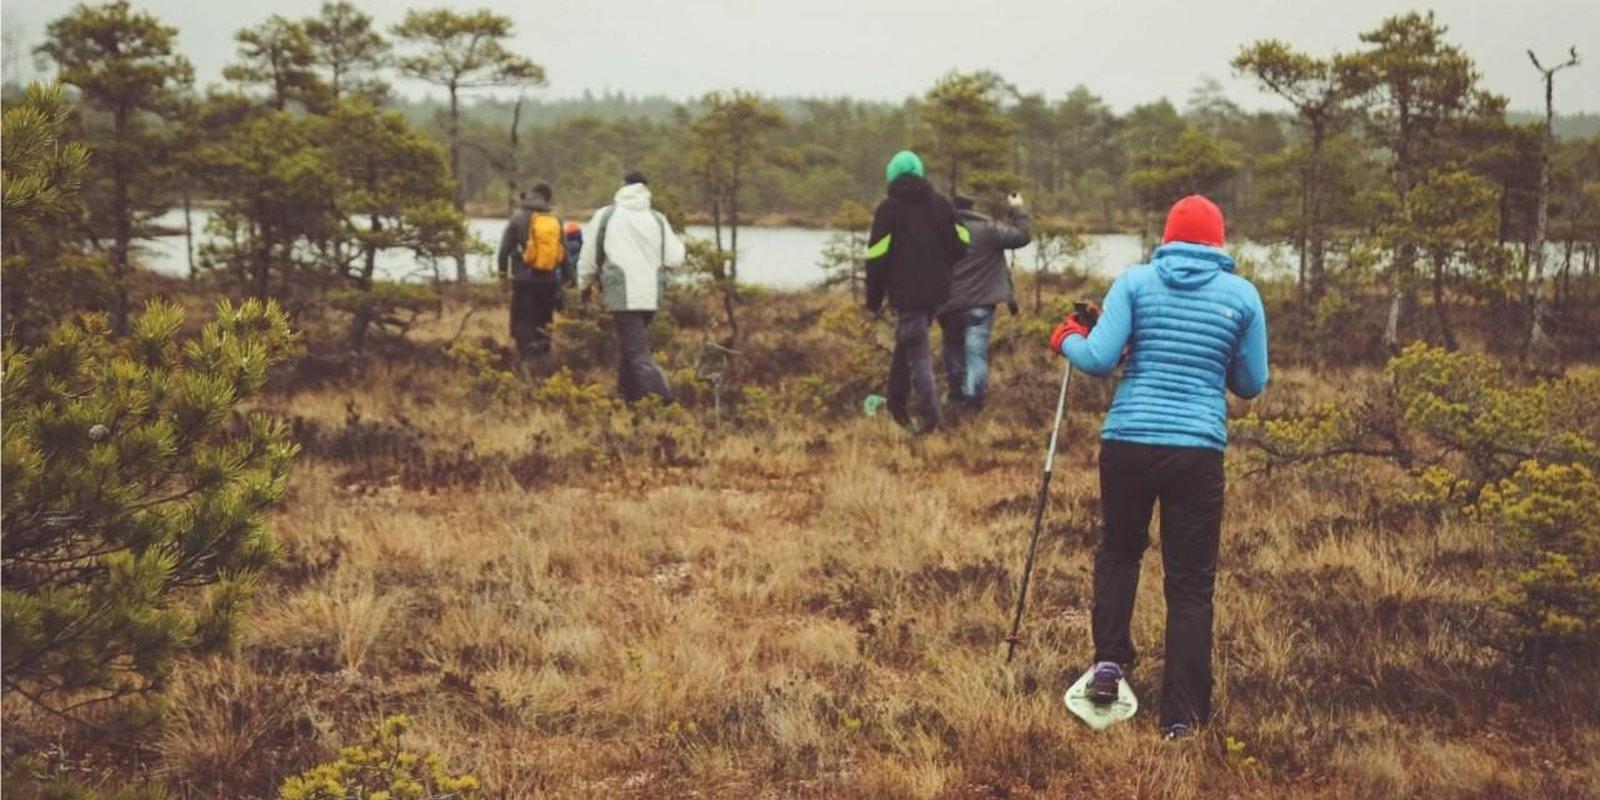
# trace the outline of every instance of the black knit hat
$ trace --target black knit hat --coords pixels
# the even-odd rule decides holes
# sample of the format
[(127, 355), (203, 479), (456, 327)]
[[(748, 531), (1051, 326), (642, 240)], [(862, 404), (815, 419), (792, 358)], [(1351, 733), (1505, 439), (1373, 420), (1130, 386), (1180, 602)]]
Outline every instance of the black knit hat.
[(640, 184), (647, 184), (647, 180), (644, 173), (638, 170), (634, 170), (627, 173), (623, 179), (623, 185)]
[(552, 200), (553, 194), (552, 188), (546, 183), (540, 182), (533, 187), (532, 192), (542, 197), (546, 203)]

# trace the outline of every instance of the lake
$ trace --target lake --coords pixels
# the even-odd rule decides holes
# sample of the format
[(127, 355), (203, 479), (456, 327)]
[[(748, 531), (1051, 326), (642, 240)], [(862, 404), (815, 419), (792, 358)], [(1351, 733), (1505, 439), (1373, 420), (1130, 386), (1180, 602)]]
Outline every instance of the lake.
[[(740, 282), (776, 289), (798, 289), (816, 286), (825, 277), (818, 261), (833, 231), (792, 227), (746, 227), (740, 229)], [(1086, 250), (1073, 261), (1073, 266), (1098, 277), (1113, 278), (1127, 268), (1146, 260), (1137, 235), (1128, 234), (1095, 234), (1085, 236)], [(139, 264), (156, 272), (175, 277), (189, 276), (183, 235), (161, 237), (139, 243)], [(420, 261), (405, 250), (380, 253), (378, 271), (380, 279), (403, 281), (432, 280), (436, 266)], [(1294, 269), (1294, 251), (1284, 246), (1267, 246), (1248, 242), (1231, 248), (1236, 257), (1250, 258), (1261, 272)], [(472, 233), (492, 247), (497, 245), (505, 224), (504, 218), (474, 217), (469, 222)], [(492, 257), (476, 255), (468, 257), (469, 276), (475, 280), (489, 280), (493, 274)], [(183, 215), (179, 208), (159, 217), (156, 224), (169, 229), (182, 229)], [(1021, 272), (1034, 268), (1034, 248), (1030, 246), (1017, 251), (1015, 263)], [(197, 208), (192, 212), (197, 248), (201, 240), (209, 211)], [(454, 278), (454, 263), (445, 259), (436, 265), (439, 276)], [(713, 230), (708, 226), (689, 226), (687, 234), (710, 239)]]

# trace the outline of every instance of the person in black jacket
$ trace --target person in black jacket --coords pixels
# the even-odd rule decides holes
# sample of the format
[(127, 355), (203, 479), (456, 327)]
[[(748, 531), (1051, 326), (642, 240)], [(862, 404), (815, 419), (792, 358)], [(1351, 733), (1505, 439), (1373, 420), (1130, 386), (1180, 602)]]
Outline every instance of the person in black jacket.
[[(928, 329), (936, 312), (949, 300), (953, 265), (966, 254), (967, 231), (957, 222), (953, 205), (925, 179), (922, 160), (912, 151), (900, 151), (887, 164), (888, 196), (877, 206), (871, 230), (866, 265), (867, 309), (878, 314), (885, 297), (897, 313), (895, 342), (887, 388), (887, 406), (897, 423), (922, 433), (934, 430), (943, 422), (934, 381)], [(914, 426), (907, 407), (913, 388), (919, 399), (920, 426)]]
[(949, 400), (963, 404), (973, 413), (982, 409), (986, 392), (988, 373), (988, 351), (997, 305), (1005, 303), (1014, 316), (1018, 310), (1011, 273), (1006, 258), (1006, 251), (1025, 247), (1031, 240), (1028, 216), (1019, 193), (1007, 197), (1008, 221), (992, 218), (973, 210), (973, 199), (957, 196), (954, 201), (958, 222), (970, 232), (968, 254), (954, 266), (950, 297), (938, 316), (943, 342), (943, 358), (948, 382), (947, 389)]
[(560, 303), (560, 270), (538, 270), (524, 263), (523, 258), (529, 235), (531, 217), (551, 214), (552, 189), (547, 183), (538, 183), (530, 194), (522, 194), (520, 209), (513, 214), (504, 229), (496, 257), (497, 273), (502, 280), (509, 280), (511, 288), (510, 331), (519, 356), (519, 363), (525, 363), (537, 355), (550, 353), (551, 347), (550, 331), (554, 315)]

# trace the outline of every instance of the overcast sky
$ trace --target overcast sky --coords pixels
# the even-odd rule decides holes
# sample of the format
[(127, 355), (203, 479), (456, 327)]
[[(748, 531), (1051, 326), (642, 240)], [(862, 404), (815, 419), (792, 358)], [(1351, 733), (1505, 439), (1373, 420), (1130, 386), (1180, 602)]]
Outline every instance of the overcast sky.
[[(1450, 38), (1475, 58), (1487, 88), (1510, 97), (1513, 109), (1540, 109), (1543, 95), (1525, 52), (1530, 46), (1552, 61), (1574, 43), (1589, 63), (1560, 77), (1557, 98), (1560, 110), (1600, 112), (1600, 0), (1440, 0), (1423, 6), (1392, 0), (1208, 0), (1009, 0), (957, 3), (938, 0), (553, 0), (471, 0), (456, 7), (488, 6), (513, 17), (517, 26), (513, 47), (546, 67), (550, 83), (541, 96), (553, 98), (607, 90), (688, 98), (710, 89), (739, 87), (774, 94), (898, 100), (924, 90), (949, 69), (994, 69), (1023, 89), (1058, 96), (1081, 82), (1120, 110), (1164, 96), (1181, 104), (1203, 75), (1221, 79), (1229, 95), (1250, 109), (1277, 105), (1231, 73), (1228, 63), (1241, 45), (1259, 38), (1278, 37), (1316, 55), (1356, 48), (1358, 32), (1374, 27), (1383, 17), (1413, 8), (1433, 9), (1450, 30)], [(195, 63), (201, 83), (220, 81), (220, 68), (234, 56), (233, 31), (276, 13), (298, 18), (315, 12), (321, 0), (133, 0), (180, 30), (181, 49)], [(7, 44), (36, 45), (45, 24), (71, 7), (67, 0), (5, 0), (3, 8)], [(356, 1), (387, 26), (399, 20), (405, 7), (438, 3)], [(18, 63), (14, 49), (4, 58), (9, 75)]]

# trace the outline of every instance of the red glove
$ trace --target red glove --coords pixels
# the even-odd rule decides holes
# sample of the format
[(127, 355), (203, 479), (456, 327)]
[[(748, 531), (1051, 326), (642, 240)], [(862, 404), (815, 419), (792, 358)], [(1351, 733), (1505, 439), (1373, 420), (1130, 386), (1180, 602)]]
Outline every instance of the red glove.
[(1063, 343), (1068, 336), (1076, 334), (1086, 338), (1098, 320), (1100, 312), (1097, 306), (1090, 302), (1077, 303), (1077, 309), (1066, 317), (1054, 330), (1051, 337), (1051, 348), (1057, 354), (1061, 354), (1061, 348)]
[(1050, 341), (1052, 351), (1057, 354), (1061, 354), (1062, 345), (1066, 338), (1074, 334), (1087, 337), (1091, 330), (1077, 319), (1075, 314), (1069, 316), (1056, 326), (1052, 333)]

